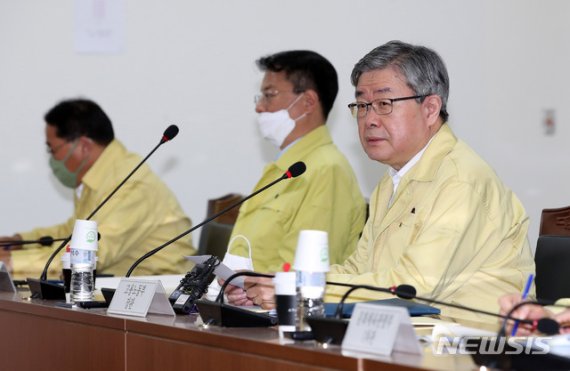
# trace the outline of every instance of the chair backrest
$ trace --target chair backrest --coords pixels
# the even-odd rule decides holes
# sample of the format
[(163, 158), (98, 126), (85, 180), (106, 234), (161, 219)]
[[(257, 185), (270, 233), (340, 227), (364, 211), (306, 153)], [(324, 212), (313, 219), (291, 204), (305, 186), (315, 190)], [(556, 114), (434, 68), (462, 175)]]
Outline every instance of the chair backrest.
[(553, 236), (545, 235), (538, 238), (537, 246), (535, 255), (536, 273), (535, 281), (537, 298), (545, 300), (557, 300), (564, 297), (566, 298), (570, 297), (570, 236)]
[(541, 214), (541, 218), (539, 232), (539, 236), (546, 235), (570, 236), (570, 206), (565, 207), (550, 209), (543, 209)]
[[(213, 255), (222, 258), (225, 254), (230, 237), (239, 211), (239, 206), (235, 208), (215, 219), (202, 227), (197, 255)], [(241, 200), (243, 196), (239, 194), (228, 194), (216, 199), (212, 199), (208, 201), (207, 217), (210, 217)]]
[[(219, 198), (213, 199), (208, 200), (207, 218), (238, 202), (243, 199), (242, 195), (234, 193), (230, 193), (223, 196)], [(226, 213), (213, 220), (219, 223), (225, 224), (229, 224), (234, 225), (237, 218), (239, 211), (239, 206), (230, 210)]]

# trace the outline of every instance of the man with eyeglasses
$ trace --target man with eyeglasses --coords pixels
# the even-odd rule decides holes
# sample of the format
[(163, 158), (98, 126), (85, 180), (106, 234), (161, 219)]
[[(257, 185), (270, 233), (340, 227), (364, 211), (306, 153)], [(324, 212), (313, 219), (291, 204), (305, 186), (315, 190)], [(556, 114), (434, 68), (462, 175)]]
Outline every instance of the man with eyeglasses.
[[(60, 102), (45, 114), (45, 129), (47, 150), (50, 156), (49, 163), (56, 178), (66, 187), (74, 189), (74, 213), (65, 223), (45, 228), (38, 228), (28, 232), (19, 233), (12, 237), (2, 237), (0, 241), (37, 240), (44, 236), (63, 239), (71, 234), (76, 219), (85, 219), (113, 190), (141, 160), (139, 156), (129, 152), (119, 140), (115, 139), (111, 121), (105, 113), (95, 102), (84, 99), (73, 99)], [(147, 165), (143, 165), (124, 185), (95, 216), (100, 234), (97, 268), (98, 272), (116, 275), (124, 275), (135, 260), (147, 252), (191, 227), (191, 222), (184, 213), (174, 195)], [(189, 268), (184, 256), (196, 252), (189, 238), (177, 241), (137, 269), (137, 274), (157, 274), (182, 273)], [(27, 244), (24, 249), (4, 252), (2, 259), (17, 273), (40, 273), (56, 245), (50, 248)], [(53, 272), (62, 273), (58, 258), (50, 267)]]
[[(334, 144), (325, 123), (338, 92), (338, 84), (336, 71), (330, 62), (316, 52), (299, 50), (282, 52), (258, 59), (257, 66), (265, 73), (261, 85), (261, 93), (255, 100), (260, 133), (279, 150), (276, 160), (266, 166), (255, 190), (269, 183), (283, 174), (289, 166), (298, 161), (304, 161), (308, 169), (302, 176), (291, 181), (280, 183), (242, 205), (233, 231), (225, 261), (236, 269), (247, 268), (260, 272), (271, 272), (282, 271), (284, 263), (293, 263), (297, 240), (300, 230), (307, 229), (328, 231), (330, 256), (331, 261), (339, 263), (345, 260), (354, 250), (365, 221), (366, 205), (351, 166)], [(250, 256), (253, 264), (244, 263), (242, 258)], [(241, 290), (242, 303), (248, 301)]]
[[(504, 186), (490, 166), (462, 141), (456, 138), (448, 124), (447, 104), (449, 85), (447, 70), (439, 55), (430, 49), (397, 41), (391, 41), (371, 51), (355, 65), (351, 77), (355, 90), (356, 102), (348, 105), (355, 117), (362, 146), (370, 158), (389, 166), (387, 174), (383, 177), (371, 196), (370, 215), (355, 252), (342, 265), (333, 265), (327, 277), (328, 281), (358, 285), (363, 284), (386, 288), (401, 284), (413, 285), (420, 296), (498, 313), (497, 297), (507, 293), (521, 291), (529, 273), (534, 273), (534, 263), (527, 239), (528, 218), (522, 205), (515, 195)], [(249, 280), (248, 297), (253, 301), (262, 296), (268, 308), (272, 306), (270, 284), (263, 280)], [(466, 311), (442, 307), (442, 315), (484, 321), (496, 320)], [(387, 295), (365, 290), (357, 290), (350, 297), (357, 301), (387, 298)], [(329, 285), (327, 289), (327, 301), (338, 301), (347, 289)]]
[[(348, 105), (356, 119), (361, 144), (369, 157), (390, 167), (371, 196), (371, 214), (356, 251), (344, 264), (332, 267), (328, 280), (353, 284), (369, 284), (382, 287), (403, 284), (412, 284), (421, 296), (474, 308), (498, 312), (497, 296), (522, 289), (529, 273), (534, 273), (534, 262), (527, 239), (528, 218), (520, 201), (500, 180), (490, 166), (462, 141), (456, 138), (448, 124), (447, 104), (450, 81), (444, 63), (436, 52), (425, 47), (392, 41), (371, 51), (355, 65), (351, 77), (357, 101)], [(442, 307), (442, 313), (456, 317), (488, 321), (493, 319), (468, 312)], [(380, 297), (366, 290), (354, 292), (353, 299), (366, 300)], [(344, 290), (328, 286), (328, 298), (339, 297)]]

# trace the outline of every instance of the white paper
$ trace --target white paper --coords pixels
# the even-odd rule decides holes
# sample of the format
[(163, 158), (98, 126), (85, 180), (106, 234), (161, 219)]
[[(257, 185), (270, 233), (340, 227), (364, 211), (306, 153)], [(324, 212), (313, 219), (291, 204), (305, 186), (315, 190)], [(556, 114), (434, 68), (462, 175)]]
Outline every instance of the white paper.
[(374, 304), (358, 303), (356, 305), (344, 338), (341, 349), (350, 351), (367, 353), (384, 356), (390, 355), (394, 350), (407, 353), (416, 354), (421, 354), (421, 348), (412, 325), (410, 319), (407, 309), (400, 307), (378, 305)]
[[(214, 270), (214, 274), (219, 278), (223, 280), (227, 280), (231, 276), (237, 272), (230, 268), (222, 262), (220, 263)], [(190, 260), (196, 264), (200, 264), (204, 262), (209, 259), (212, 255), (203, 255), (201, 256), (186, 256), (187, 259)], [(231, 282), (232, 285), (239, 287), (243, 289), (244, 287), (244, 283), (245, 277), (241, 276), (234, 278)]]
[(76, 53), (83, 53), (118, 54), (124, 50), (125, 38), (125, 5), (123, 0), (75, 0), (75, 18), (74, 41)]

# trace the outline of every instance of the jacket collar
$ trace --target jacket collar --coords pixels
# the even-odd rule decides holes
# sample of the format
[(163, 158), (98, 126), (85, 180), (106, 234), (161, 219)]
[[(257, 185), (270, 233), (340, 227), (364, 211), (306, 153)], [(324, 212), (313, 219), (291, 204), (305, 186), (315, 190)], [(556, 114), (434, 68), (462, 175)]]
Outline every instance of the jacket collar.
[(117, 158), (124, 157), (124, 155), (127, 151), (123, 144), (116, 139), (109, 143), (99, 157), (83, 177), (82, 184), (86, 187), (92, 189), (96, 189), (102, 185), (109, 175), (109, 169), (113, 168)]
[(332, 144), (332, 139), (326, 125), (321, 125), (302, 137), (290, 148), (274, 163), (280, 170), (285, 171), (294, 163), (305, 157), (309, 153), (315, 150), (315, 148), (325, 145)]

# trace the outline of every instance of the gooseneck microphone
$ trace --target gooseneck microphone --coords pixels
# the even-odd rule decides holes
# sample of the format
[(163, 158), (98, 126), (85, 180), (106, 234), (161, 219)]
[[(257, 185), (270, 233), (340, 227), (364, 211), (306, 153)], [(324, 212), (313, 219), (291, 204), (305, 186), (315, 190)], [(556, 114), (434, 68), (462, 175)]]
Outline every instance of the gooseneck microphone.
[(506, 331), (507, 323), (509, 319), (517, 321), (523, 323), (531, 324), (533, 330), (537, 330), (542, 333), (549, 335), (559, 334), (560, 330), (560, 324), (553, 319), (549, 318), (543, 318), (536, 320), (518, 320), (512, 317), (513, 313), (517, 310), (523, 306), (528, 305), (538, 305), (543, 306), (551, 303), (543, 301), (538, 300), (534, 301), (523, 301), (518, 303), (511, 308), (504, 317), (501, 328), (498, 333), (499, 337), (506, 337)]
[(268, 274), (264, 274), (251, 271), (242, 271), (233, 274), (227, 278), (224, 282), (221, 287), (218, 295), (216, 298), (215, 302), (219, 302), (217, 303), (223, 304), (223, 299), (225, 290), (230, 282), (232, 281), (236, 278), (242, 276), (259, 277), (274, 278), (274, 275)]
[[(350, 285), (352, 286), (342, 297), (338, 305), (335, 313), (335, 317), (342, 320), (343, 307), (345, 301), (352, 292), (358, 289), (364, 289), (381, 292), (388, 293), (395, 295), (403, 299), (410, 299), (416, 295), (416, 291), (414, 287), (410, 285), (403, 284), (398, 286), (393, 286), (389, 288), (384, 288), (367, 285)], [(331, 282), (327, 282), (327, 284), (338, 285), (337, 283)], [(345, 284), (341, 285), (345, 287)]]
[[(146, 157), (142, 159), (139, 163), (115, 188), (86, 218), (86, 220), (90, 220), (108, 201), (125, 183), (147, 160), (160, 146), (176, 137), (179, 131), (178, 127), (175, 125), (170, 125), (164, 132), (158, 144), (150, 151)], [(50, 265), (54, 258), (71, 239), (71, 233), (54, 251), (50, 256), (47, 261), (40, 277), (40, 282), (45, 282), (47, 279), (47, 273)], [(35, 290), (32, 286), (36, 288), (39, 286), (35, 282), (30, 284), (31, 289), (34, 297), (43, 297), (42, 293)]]
[(410, 295), (409, 299), (414, 299), (431, 304), (435, 304), (458, 309), (474, 313), (477, 313), (499, 318), (505, 321), (510, 320), (517, 321), (521, 323), (529, 324), (544, 334), (551, 335), (558, 333), (559, 329), (558, 323), (552, 319), (548, 318), (544, 318), (537, 320), (520, 319), (512, 317), (512, 314), (518, 307), (513, 308), (507, 315), (503, 315), (496, 313), (474, 308), (467, 307), (462, 305), (422, 297), (415, 295)]
[(155, 254), (164, 248), (206, 224), (219, 217), (219, 216), (240, 205), (247, 200), (262, 192), (283, 180), (298, 177), (306, 171), (306, 165), (302, 162), (296, 162), (288, 168), (288, 170), (279, 178), (256, 191), (237, 202), (229, 206), (198, 224), (168, 241), (145, 254), (135, 261), (126, 274), (126, 277), (130, 277), (135, 268), (147, 258)]
[(205, 324), (210, 325), (210, 324), (228, 327), (265, 327), (277, 325), (277, 317), (264, 313), (259, 313), (236, 306), (224, 304), (223, 299), (224, 292), (228, 284), (237, 277), (242, 276), (264, 277), (271, 278), (275, 276), (270, 274), (265, 274), (249, 271), (241, 271), (230, 276), (225, 280), (215, 301), (211, 301), (206, 299), (200, 299), (195, 302), (201, 317)]
[(53, 245), (54, 242), (57, 242), (65, 240), (65, 238), (60, 238), (54, 239), (53, 237), (49, 236), (43, 236), (36, 240), (20, 240), (8, 241), (0, 243), (0, 247), (4, 247), (5, 249), (12, 250), (8, 247), (14, 246), (18, 246), (30, 244), (38, 244), (44, 246), (49, 246)]

